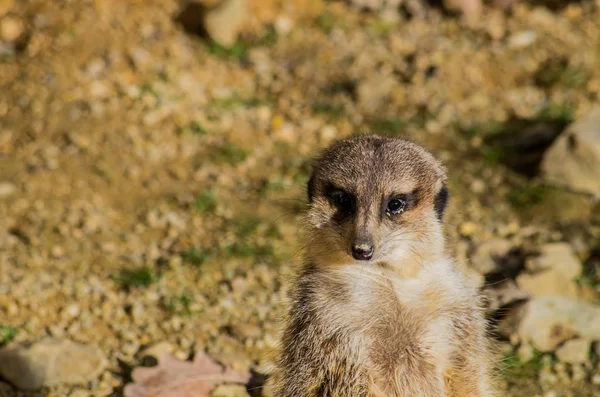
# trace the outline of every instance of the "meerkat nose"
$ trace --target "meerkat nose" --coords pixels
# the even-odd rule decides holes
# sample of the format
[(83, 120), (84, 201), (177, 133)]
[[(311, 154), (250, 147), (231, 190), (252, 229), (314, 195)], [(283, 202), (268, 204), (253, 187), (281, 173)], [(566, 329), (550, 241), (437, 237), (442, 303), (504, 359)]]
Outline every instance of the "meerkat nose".
[(355, 260), (370, 260), (373, 256), (374, 250), (373, 246), (372, 246), (368, 244), (356, 244), (358, 245), (353, 245), (352, 250), (352, 254)]

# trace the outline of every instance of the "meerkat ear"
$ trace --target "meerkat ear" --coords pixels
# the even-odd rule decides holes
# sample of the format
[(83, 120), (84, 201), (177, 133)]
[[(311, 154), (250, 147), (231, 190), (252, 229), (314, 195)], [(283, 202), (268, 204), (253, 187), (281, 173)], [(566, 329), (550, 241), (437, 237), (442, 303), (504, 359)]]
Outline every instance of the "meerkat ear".
[(449, 197), (449, 190), (448, 192), (447, 183), (443, 182), (440, 189), (436, 195), (434, 202), (434, 208), (440, 222), (443, 218), (443, 217), (447, 204)]
[(310, 178), (307, 184), (307, 188), (308, 200), (309, 203), (312, 203), (314, 195), (315, 186), (315, 182), (314, 173)]

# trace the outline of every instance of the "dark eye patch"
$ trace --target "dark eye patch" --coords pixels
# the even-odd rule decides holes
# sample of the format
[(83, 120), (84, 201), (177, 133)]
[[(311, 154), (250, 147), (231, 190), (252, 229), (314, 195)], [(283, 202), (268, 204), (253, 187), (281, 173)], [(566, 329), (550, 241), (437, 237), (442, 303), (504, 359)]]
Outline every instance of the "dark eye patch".
[(343, 215), (347, 215), (353, 212), (355, 204), (355, 199), (353, 195), (349, 193), (342, 189), (338, 188), (331, 184), (326, 187), (326, 194), (330, 201), (337, 209), (339, 213)]

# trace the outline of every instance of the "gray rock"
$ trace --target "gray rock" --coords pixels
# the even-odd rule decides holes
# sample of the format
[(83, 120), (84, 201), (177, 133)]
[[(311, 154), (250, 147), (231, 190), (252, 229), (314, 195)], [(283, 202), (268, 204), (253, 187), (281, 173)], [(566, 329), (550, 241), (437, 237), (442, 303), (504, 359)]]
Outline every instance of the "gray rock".
[(563, 297), (542, 297), (533, 299), (511, 314), (511, 316), (515, 316), (518, 323), (517, 332), (519, 339), (524, 343), (531, 343), (534, 347), (543, 352), (553, 351), (562, 343), (576, 336), (589, 340), (600, 340), (600, 307), (592, 304)]
[(542, 246), (540, 252), (539, 256), (527, 262), (526, 267), (527, 271), (519, 275), (516, 280), (518, 287), (529, 294), (532, 297), (555, 296), (563, 296), (573, 298), (577, 298), (579, 291), (577, 284), (575, 280), (582, 272), (582, 265), (570, 246), (565, 243), (553, 243)]
[(26, 390), (34, 390), (42, 387), (63, 384), (79, 384), (87, 382), (99, 376), (107, 364), (106, 359), (98, 349), (73, 342), (69, 340), (62, 340), (47, 338), (28, 347), (22, 346), (8, 346), (0, 351), (0, 375), (18, 388)]
[(471, 266), (481, 274), (488, 274), (502, 270), (501, 265), (501, 259), (509, 253), (512, 247), (512, 243), (508, 240), (499, 238), (495, 238), (484, 242), (478, 246), (471, 257)]
[(567, 130), (560, 135), (548, 150), (544, 156), (541, 166), (543, 178), (548, 182), (559, 186), (563, 186), (572, 190), (591, 194), (600, 198), (600, 106), (595, 106), (586, 117), (570, 125)]
[(556, 356), (560, 361), (572, 364), (583, 363), (587, 361), (589, 357), (591, 341), (584, 339), (578, 339), (567, 340), (565, 343), (556, 350)]
[(214, 41), (223, 46), (228, 47), (234, 44), (247, 15), (247, 7), (246, 0), (225, 0), (216, 6), (205, 11), (203, 21), (205, 30)]

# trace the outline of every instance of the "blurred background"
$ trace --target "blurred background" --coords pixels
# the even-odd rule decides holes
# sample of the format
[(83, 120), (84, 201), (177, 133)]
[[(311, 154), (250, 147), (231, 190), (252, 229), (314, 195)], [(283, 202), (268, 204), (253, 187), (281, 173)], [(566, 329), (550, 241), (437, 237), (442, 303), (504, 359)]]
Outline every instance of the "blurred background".
[(411, 138), (432, 149), (448, 166), (452, 199), (446, 223), (449, 245), (488, 295), (491, 332), (501, 348), (499, 395), (524, 397), (600, 396), (600, 84), (600, 1), (466, 0), (429, 1), (423, 0), (199, 0), (180, 3), (174, 0), (0, 0), (0, 346), (0, 396), (150, 396), (126, 387), (138, 367), (152, 367), (164, 352), (184, 361), (203, 351), (229, 369), (253, 372), (250, 383), (218, 387), (211, 395), (225, 397), (261, 396), (271, 354), (276, 347), (289, 278), (302, 257), (300, 228), (311, 161), (318, 151), (337, 138), (366, 132)]

